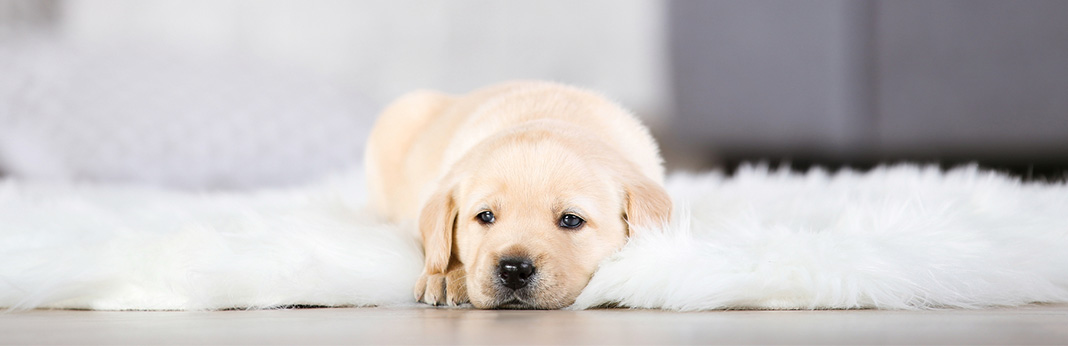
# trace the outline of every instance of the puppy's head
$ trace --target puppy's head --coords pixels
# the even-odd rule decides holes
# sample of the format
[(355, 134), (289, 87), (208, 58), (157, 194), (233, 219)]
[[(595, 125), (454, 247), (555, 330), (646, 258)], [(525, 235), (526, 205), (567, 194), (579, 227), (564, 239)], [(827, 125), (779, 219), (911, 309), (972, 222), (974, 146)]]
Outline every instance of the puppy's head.
[(450, 261), (460, 261), (466, 272), (466, 290), (472, 304), (479, 308), (522, 308), (555, 309), (572, 304), (591, 277), (600, 261), (621, 247), (636, 226), (654, 227), (667, 220), (671, 209), (670, 198), (658, 183), (640, 173), (635, 166), (609, 147), (587, 141), (562, 139), (559, 134), (529, 131), (488, 141), (471, 152), (454, 167), (438, 191), (429, 199), (420, 216), (420, 226), (424, 241), (428, 272), (444, 272)]

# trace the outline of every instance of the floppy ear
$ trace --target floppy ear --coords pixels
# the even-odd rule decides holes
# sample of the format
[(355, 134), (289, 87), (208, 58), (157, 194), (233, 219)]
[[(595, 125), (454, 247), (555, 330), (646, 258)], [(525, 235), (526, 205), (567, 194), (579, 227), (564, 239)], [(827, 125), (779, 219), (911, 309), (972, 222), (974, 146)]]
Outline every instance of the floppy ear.
[(646, 229), (656, 229), (668, 223), (672, 212), (672, 201), (664, 188), (653, 180), (635, 171), (624, 183), (625, 203), (625, 213), (624, 217), (628, 225), (628, 236), (633, 236), (635, 226)]
[(452, 189), (442, 189), (432, 195), (421, 211), (419, 219), (419, 227), (423, 242), (425, 257), (425, 273), (445, 273), (449, 263), (452, 247), (456, 217), (458, 212), (454, 199)]

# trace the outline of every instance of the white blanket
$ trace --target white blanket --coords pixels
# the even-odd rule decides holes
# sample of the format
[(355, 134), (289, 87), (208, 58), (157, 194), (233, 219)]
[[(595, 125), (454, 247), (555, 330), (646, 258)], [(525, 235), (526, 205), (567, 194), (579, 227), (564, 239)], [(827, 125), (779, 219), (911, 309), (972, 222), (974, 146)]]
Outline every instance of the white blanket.
[[(893, 309), (1014, 305), (1036, 302), (1068, 302), (1068, 184), (1029, 184), (971, 167), (943, 172), (934, 167), (897, 166), (864, 173), (811, 171), (800, 175), (748, 166), (729, 179), (714, 173), (672, 176), (667, 185), (676, 203), (675, 219), (666, 229), (641, 231), (626, 247), (604, 262), (573, 307), (617, 306), (687, 310), (754, 308), (818, 309), (825, 308), (880, 308)], [(305, 188), (241, 193), (197, 193), (134, 187), (0, 181), (0, 306), (13, 308), (162, 309), (256, 308), (295, 305), (354, 306), (415, 304), (410, 292), (422, 265), (422, 254), (410, 226), (382, 224), (363, 209), (363, 180), (357, 168)]]

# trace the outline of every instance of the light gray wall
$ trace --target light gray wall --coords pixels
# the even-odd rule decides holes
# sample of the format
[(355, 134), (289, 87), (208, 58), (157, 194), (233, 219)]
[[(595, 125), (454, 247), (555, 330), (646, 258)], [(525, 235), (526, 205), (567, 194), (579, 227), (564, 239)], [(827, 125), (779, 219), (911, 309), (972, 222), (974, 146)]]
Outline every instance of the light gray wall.
[(21, 0), (2, 0), (0, 4), (0, 40), (8, 40), (17, 36), (50, 30), (57, 22), (60, 11), (60, 0), (35, 0), (31, 1)]
[(665, 2), (657, 0), (513, 1), (481, 0), (224, 0), (64, 0), (63, 33), (73, 43), (101, 46), (120, 41), (148, 42), (176, 49), (186, 54), (208, 55), (234, 51), (305, 68), (343, 80), (361, 89), (364, 97), (381, 106), (406, 92), (426, 87), (456, 93), (511, 79), (547, 79), (595, 88), (618, 100), (652, 123), (663, 124), (671, 111), (664, 18)]

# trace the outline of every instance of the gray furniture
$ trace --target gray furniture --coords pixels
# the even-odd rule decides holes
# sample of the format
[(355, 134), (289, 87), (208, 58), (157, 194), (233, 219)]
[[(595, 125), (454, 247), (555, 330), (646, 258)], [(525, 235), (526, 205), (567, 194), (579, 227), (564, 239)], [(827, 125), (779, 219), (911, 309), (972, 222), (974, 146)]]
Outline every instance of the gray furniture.
[(709, 149), (730, 160), (769, 158), (834, 164), (869, 163), (890, 160), (924, 160), (963, 161), (974, 160), (1005, 166), (1060, 168), (1068, 166), (1068, 1), (943, 0), (939, 1), (869, 0), (864, 1), (756, 1), (675, 1), (670, 3), (671, 37), (677, 111), (673, 124), (677, 142)]

